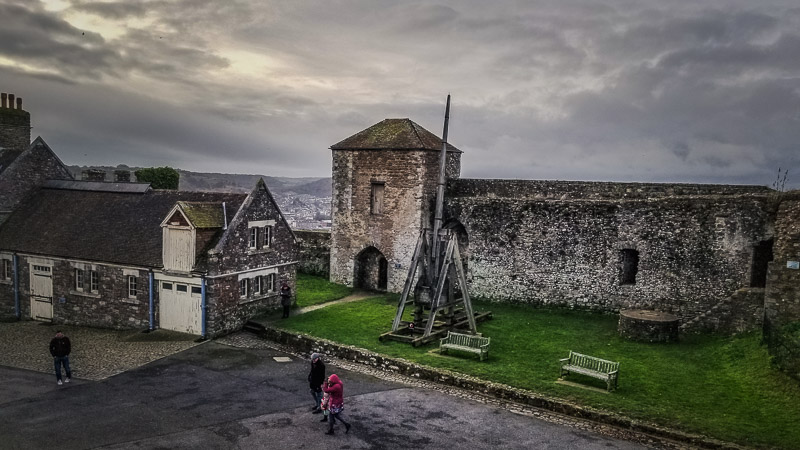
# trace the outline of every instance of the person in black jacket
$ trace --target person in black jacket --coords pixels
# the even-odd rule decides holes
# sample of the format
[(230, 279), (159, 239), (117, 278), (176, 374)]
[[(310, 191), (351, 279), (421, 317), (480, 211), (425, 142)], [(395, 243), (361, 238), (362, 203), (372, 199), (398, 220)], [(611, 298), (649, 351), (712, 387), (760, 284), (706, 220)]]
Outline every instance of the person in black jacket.
[(67, 337), (59, 330), (50, 342), (49, 350), (54, 359), (54, 366), (58, 385), (62, 385), (62, 378), (61, 367), (63, 364), (66, 374), (64, 382), (69, 383), (71, 376), (71, 371), (69, 361), (69, 355), (71, 351), (71, 344), (69, 338)]
[(282, 318), (289, 318), (290, 309), (292, 304), (291, 293), (291, 289), (286, 282), (283, 282), (279, 292), (281, 299), (281, 304), (283, 308), (283, 313)]
[(314, 414), (321, 413), (320, 404), (323, 395), (322, 388), (322, 384), (326, 381), (325, 366), (322, 361), (320, 353), (313, 353), (311, 356), (311, 367), (308, 377), (310, 392), (314, 400), (315, 404), (312, 410)]

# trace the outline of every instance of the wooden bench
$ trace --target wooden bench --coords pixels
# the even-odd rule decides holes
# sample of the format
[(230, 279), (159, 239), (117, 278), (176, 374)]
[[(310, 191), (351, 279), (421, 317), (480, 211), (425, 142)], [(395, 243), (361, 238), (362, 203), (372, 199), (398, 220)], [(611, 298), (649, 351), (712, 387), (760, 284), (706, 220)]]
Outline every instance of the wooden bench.
[(455, 333), (448, 330), (447, 337), (440, 339), (440, 353), (444, 353), (448, 350), (452, 349), (461, 351), (474, 353), (478, 354), (481, 361), (484, 359), (484, 356), (488, 357), (490, 338), (473, 335)]
[(618, 377), (619, 362), (614, 362), (570, 351), (569, 357), (564, 359), (560, 359), (561, 365), (561, 377), (572, 372), (581, 374), (606, 381), (608, 391), (616, 389)]

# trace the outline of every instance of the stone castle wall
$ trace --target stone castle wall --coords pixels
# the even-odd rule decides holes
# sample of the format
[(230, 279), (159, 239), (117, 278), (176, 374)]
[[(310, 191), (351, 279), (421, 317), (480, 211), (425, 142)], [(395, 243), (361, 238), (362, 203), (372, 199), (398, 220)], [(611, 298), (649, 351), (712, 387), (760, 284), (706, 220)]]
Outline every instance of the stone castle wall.
[(771, 354), (776, 365), (800, 380), (800, 270), (797, 265), (800, 261), (800, 191), (783, 194), (776, 220), (776, 239), (774, 249), (774, 259), (770, 266), (765, 297), (765, 331), (766, 339), (769, 344)]
[(327, 278), (330, 276), (330, 267), (331, 233), (327, 231), (294, 230), (298, 242), (299, 252), (299, 260), (298, 271)]
[[(744, 287), (749, 287), (754, 246), (772, 237), (768, 208), (769, 190), (761, 187), (495, 180), (453, 180), (449, 185), (446, 197), (447, 216), (462, 223), (469, 238), (468, 275), (471, 295), (504, 301), (583, 308), (615, 312), (625, 308), (655, 309), (676, 314), (685, 322), (699, 316)], [(627, 250), (639, 254), (635, 282), (627, 284), (623, 278), (623, 254)]]

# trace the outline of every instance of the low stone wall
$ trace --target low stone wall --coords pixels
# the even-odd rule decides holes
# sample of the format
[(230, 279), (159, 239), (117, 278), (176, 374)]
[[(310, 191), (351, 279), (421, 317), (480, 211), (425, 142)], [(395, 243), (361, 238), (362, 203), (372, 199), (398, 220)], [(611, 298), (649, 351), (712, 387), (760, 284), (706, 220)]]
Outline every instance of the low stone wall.
[(302, 335), (275, 328), (267, 328), (259, 332), (261, 337), (288, 347), (296, 353), (309, 355), (315, 352), (375, 368), (382, 371), (396, 373), (417, 379), (452, 386), (496, 398), (543, 409), (579, 418), (598, 422), (637, 432), (644, 433), (690, 444), (699, 448), (720, 449), (740, 449), (740, 447), (723, 442), (643, 423), (611, 413), (599, 411), (540, 395), (533, 392), (483, 380), (441, 369), (427, 367), (398, 358), (393, 358), (356, 347), (348, 346), (306, 335)]
[(331, 236), (330, 231), (293, 230), (297, 240), (299, 248), (299, 260), (298, 271), (304, 273), (321, 276), (328, 278), (330, 274), (330, 262)]

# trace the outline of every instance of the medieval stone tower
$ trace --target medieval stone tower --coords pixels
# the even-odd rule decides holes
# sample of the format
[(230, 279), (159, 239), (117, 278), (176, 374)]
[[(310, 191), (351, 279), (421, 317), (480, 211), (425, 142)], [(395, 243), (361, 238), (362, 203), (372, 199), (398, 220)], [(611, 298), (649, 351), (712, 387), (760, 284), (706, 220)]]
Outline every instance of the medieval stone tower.
[[(13, 94), (2, 93), (0, 96), (0, 149), (10, 150), (18, 154), (27, 149), (31, 141), (30, 113), (22, 109), (22, 99), (17, 97)], [(3, 152), (4, 155), (11, 152)]]
[[(398, 292), (402, 289), (420, 230), (431, 225), (436, 189), (439, 173), (439, 158), (443, 143), (440, 138), (409, 119), (386, 119), (332, 146), (332, 175), (333, 185), (330, 281), (364, 288)], [(451, 179), (459, 177), (461, 151), (448, 145), (446, 176)]]

